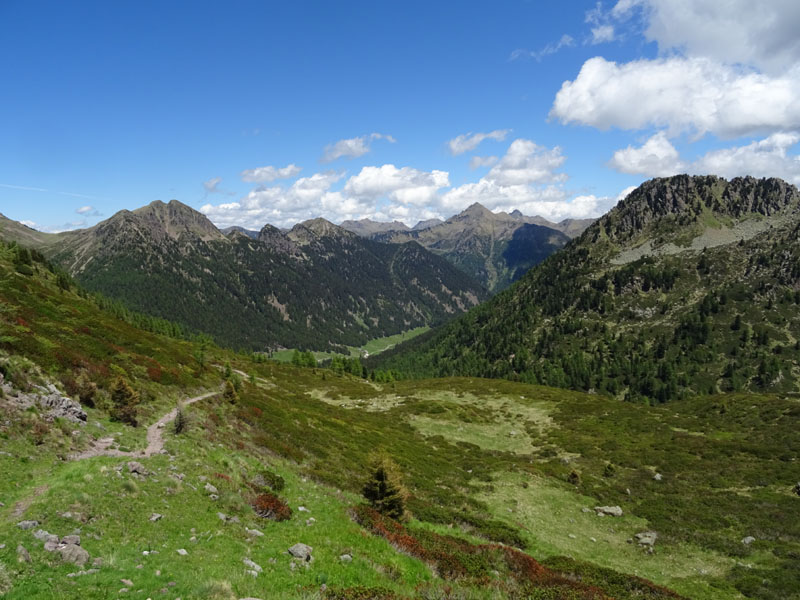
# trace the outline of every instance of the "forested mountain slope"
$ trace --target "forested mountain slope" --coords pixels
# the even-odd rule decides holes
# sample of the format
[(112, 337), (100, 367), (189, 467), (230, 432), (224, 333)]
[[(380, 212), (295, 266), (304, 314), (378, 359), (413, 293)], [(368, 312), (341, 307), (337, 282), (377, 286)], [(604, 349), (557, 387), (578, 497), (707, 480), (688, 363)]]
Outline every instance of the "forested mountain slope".
[(569, 245), (532, 270), (515, 286), (433, 334), (415, 340), (381, 359), (382, 365), (418, 375), (472, 375), (499, 377), (612, 394), (631, 399), (664, 401), (692, 393), (746, 390), (798, 391), (800, 338), (800, 195), (795, 187), (777, 179), (693, 177), (683, 175), (646, 182)]
[[(416, 244), (390, 245), (363, 239), (321, 219), (300, 223), (286, 234), (267, 224), (256, 239), (235, 230), (225, 237), (205, 216), (174, 200), (167, 204), (158, 201), (135, 211), (123, 211), (89, 229), (54, 235), (39, 234), (37, 247), (89, 289), (120, 300), (132, 309), (179, 322), (192, 329), (209, 333), (224, 344), (262, 350), (281, 346), (327, 350), (343, 345), (360, 346), (368, 340), (440, 322), (479, 303), (487, 295), (481, 286), (445, 261)], [(11, 240), (15, 231), (8, 227)]]

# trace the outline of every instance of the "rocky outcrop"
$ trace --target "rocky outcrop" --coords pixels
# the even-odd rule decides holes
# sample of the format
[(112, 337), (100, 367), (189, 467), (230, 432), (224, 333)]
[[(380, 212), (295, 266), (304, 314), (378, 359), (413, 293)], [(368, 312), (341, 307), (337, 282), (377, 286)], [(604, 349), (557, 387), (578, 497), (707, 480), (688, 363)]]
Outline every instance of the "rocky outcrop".
[(61, 393), (52, 383), (45, 386), (33, 385), (30, 391), (21, 391), (3, 380), (0, 374), (0, 388), (3, 396), (7, 398), (10, 403), (23, 410), (36, 406), (44, 412), (44, 417), (51, 422), (57, 418), (62, 418), (77, 424), (85, 424), (88, 416), (79, 403)]

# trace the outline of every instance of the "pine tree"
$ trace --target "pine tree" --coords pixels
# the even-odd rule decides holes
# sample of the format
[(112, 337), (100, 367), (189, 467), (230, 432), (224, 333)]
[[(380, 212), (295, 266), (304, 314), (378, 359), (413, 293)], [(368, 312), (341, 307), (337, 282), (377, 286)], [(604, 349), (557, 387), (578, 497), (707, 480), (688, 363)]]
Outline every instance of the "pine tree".
[(239, 397), (235, 387), (231, 380), (225, 380), (225, 388), (223, 394), (224, 398), (232, 404), (236, 402)]
[(397, 465), (386, 455), (376, 455), (371, 461), (369, 477), (363, 488), (363, 495), (369, 502), (372, 507), (382, 514), (394, 519), (401, 519), (405, 513), (405, 502), (407, 493), (402, 483)]
[(136, 416), (139, 399), (139, 394), (120, 376), (115, 381), (111, 391), (112, 408), (111, 415), (113, 419), (136, 427), (138, 424)]

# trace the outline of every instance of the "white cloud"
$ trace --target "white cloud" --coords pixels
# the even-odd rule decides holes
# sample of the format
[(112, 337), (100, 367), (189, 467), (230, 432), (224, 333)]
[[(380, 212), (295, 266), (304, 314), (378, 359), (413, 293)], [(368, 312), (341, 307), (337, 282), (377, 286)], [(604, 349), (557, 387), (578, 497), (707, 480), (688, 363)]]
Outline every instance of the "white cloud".
[(613, 25), (606, 24), (604, 25), (600, 25), (591, 29), (592, 38), (591, 39), (591, 44), (599, 44), (614, 41), (615, 37), (615, 30)]
[(723, 2), (719, 0), (620, 0), (606, 17), (623, 21), (637, 14), (642, 18), (646, 39), (657, 43), (662, 53), (677, 49), (688, 56), (705, 57), (727, 64), (744, 64), (754, 66), (761, 70), (776, 73), (783, 72), (800, 61), (800, 4), (795, 0), (727, 0)]
[(496, 130), (486, 133), (474, 133), (462, 134), (448, 141), (449, 149), (452, 155), (456, 156), (475, 149), (481, 142), (487, 139), (491, 139), (502, 142), (511, 130), (509, 129), (502, 130)]
[(527, 49), (521, 48), (514, 50), (509, 57), (510, 61), (521, 59), (527, 59), (531, 58), (539, 61), (546, 56), (554, 54), (563, 48), (567, 47), (571, 47), (575, 45), (574, 37), (564, 33), (557, 43), (550, 43), (538, 51), (532, 51)]
[(780, 132), (772, 135), (765, 139), (741, 146), (712, 151), (700, 158), (692, 164), (691, 171), (695, 173), (707, 173), (719, 175), (728, 178), (747, 175), (758, 177), (780, 177), (796, 185), (800, 185), (800, 156), (787, 154), (788, 149), (800, 142), (800, 134)]
[(565, 180), (566, 176), (553, 172), (565, 162), (565, 158), (561, 153), (561, 149), (557, 146), (551, 149), (544, 148), (527, 139), (516, 139), (511, 144), (506, 154), (489, 172), (486, 176), (486, 180), (502, 185), (511, 185), (554, 182)]
[(448, 172), (441, 170), (426, 171), (407, 166), (399, 167), (395, 165), (366, 166), (343, 182), (344, 173), (331, 171), (299, 179), (290, 185), (259, 186), (238, 201), (216, 205), (207, 204), (200, 209), (219, 227), (238, 225), (257, 230), (266, 223), (289, 228), (299, 221), (321, 216), (337, 223), (347, 219), (369, 218), (380, 221), (400, 220), (409, 225), (431, 218), (447, 218), (478, 201), (491, 210), (519, 210), (530, 215), (539, 214), (551, 220), (597, 216), (613, 203), (613, 199), (588, 195), (572, 198), (573, 194), (564, 188), (565, 175), (557, 172), (565, 160), (559, 147), (547, 148), (525, 139), (517, 139), (510, 144), (506, 154), (499, 159), (495, 157), (472, 157), (492, 168), (479, 181), (452, 188)]
[(383, 139), (391, 143), (397, 142), (391, 135), (376, 133), (347, 139), (343, 139), (336, 142), (325, 147), (323, 156), (320, 162), (331, 162), (340, 158), (356, 158), (367, 154), (371, 149), (371, 142), (379, 139)]
[(83, 206), (76, 209), (75, 211), (77, 214), (81, 214), (81, 215), (90, 213), (94, 211), (94, 207), (87, 205), (88, 206)]
[(586, 61), (575, 81), (566, 81), (557, 94), (550, 115), (565, 123), (575, 123), (600, 128), (640, 129), (653, 126), (667, 128), (671, 136), (686, 130), (699, 136), (708, 133), (727, 138), (756, 133), (800, 128), (800, 67), (783, 76), (771, 77), (748, 70), (722, 65), (704, 58), (674, 58), (653, 60), (640, 60), (620, 65), (599, 56)]
[(568, 218), (583, 218), (600, 216), (613, 202), (607, 198), (599, 198), (593, 195), (583, 195), (571, 198), (569, 193), (562, 186), (552, 185), (544, 187), (536, 187), (528, 185), (516, 185), (504, 186), (481, 178), (479, 182), (462, 185), (449, 191), (442, 198), (442, 210), (448, 214), (456, 213), (477, 202), (494, 212), (502, 211), (510, 212), (517, 208), (525, 215), (538, 215), (555, 222)]
[(266, 166), (242, 171), (240, 175), (243, 182), (260, 183), (270, 182), (279, 179), (286, 179), (295, 177), (301, 172), (302, 168), (294, 164), (290, 164), (279, 169), (273, 166)]
[(629, 186), (624, 189), (620, 192), (616, 198), (616, 202), (618, 202), (624, 199), (632, 192), (636, 189), (637, 189), (637, 186)]
[(800, 132), (779, 132), (761, 140), (754, 141), (748, 144), (711, 151), (693, 161), (683, 161), (663, 132), (659, 132), (646, 141), (641, 147), (630, 147), (615, 152), (608, 165), (619, 171), (632, 174), (640, 174), (649, 177), (669, 176), (682, 172), (697, 174), (713, 174), (728, 178), (750, 175), (757, 177), (779, 177), (800, 186), (800, 156), (788, 154), (788, 150), (800, 142)]
[(34, 229), (38, 228), (36, 222), (29, 220), (21, 220), (20, 223), (30, 228)]
[(409, 167), (398, 168), (391, 164), (386, 164), (380, 167), (363, 167), (360, 173), (350, 178), (344, 186), (344, 193), (349, 196), (375, 200), (385, 196), (392, 200), (401, 204), (409, 204), (421, 206), (434, 200), (439, 189), (449, 186), (449, 175), (447, 171), (434, 170), (430, 172), (422, 171)]
[(657, 133), (650, 138), (640, 147), (629, 146), (624, 149), (616, 151), (609, 162), (609, 166), (623, 173), (636, 174), (644, 174), (650, 176), (667, 176), (679, 173), (685, 169), (685, 165), (680, 159), (679, 153), (667, 138), (663, 131)]
[(297, 222), (320, 216), (319, 207), (323, 197), (327, 194), (332, 186), (343, 177), (343, 173), (330, 171), (316, 174), (309, 177), (299, 179), (287, 188), (276, 186), (271, 187), (261, 186), (252, 190), (243, 198), (237, 202), (226, 203), (218, 205), (206, 204), (200, 210), (220, 228), (237, 225), (252, 229), (259, 229), (267, 223), (282, 227), (291, 225)]
[(473, 170), (482, 167), (488, 167), (492, 166), (498, 162), (498, 156), (488, 156), (484, 157), (478, 156), (473, 156), (470, 160), (469, 167)]
[(221, 191), (217, 187), (222, 181), (222, 177), (215, 177), (206, 181), (202, 184), (207, 194), (208, 193), (217, 193)]

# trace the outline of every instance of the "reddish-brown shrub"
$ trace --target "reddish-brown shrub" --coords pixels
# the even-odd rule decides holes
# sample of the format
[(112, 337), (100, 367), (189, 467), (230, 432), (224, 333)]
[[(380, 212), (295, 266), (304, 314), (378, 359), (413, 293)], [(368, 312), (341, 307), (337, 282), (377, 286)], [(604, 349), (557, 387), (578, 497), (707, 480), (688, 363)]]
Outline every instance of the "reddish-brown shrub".
[(291, 519), (292, 511), (286, 502), (279, 497), (269, 492), (265, 492), (257, 496), (252, 503), (253, 508), (257, 515), (263, 518), (278, 521), (282, 521)]

